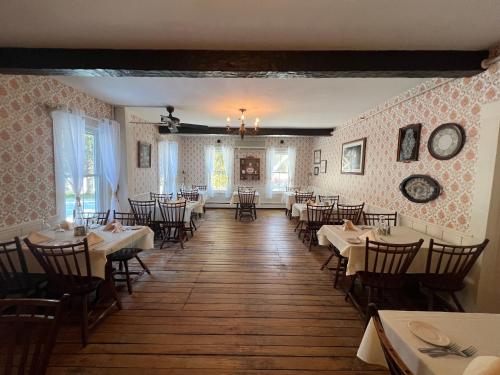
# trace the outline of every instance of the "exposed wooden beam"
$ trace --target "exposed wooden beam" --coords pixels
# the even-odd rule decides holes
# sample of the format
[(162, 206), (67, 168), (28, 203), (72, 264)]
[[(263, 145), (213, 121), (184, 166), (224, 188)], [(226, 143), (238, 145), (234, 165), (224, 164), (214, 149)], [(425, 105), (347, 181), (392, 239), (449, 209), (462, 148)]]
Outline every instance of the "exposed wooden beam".
[(281, 78), (296, 77), (314, 77), (319, 78), (346, 77), (456, 77), (472, 75), (481, 71), (481, 61), (488, 57), (488, 51), (220, 51), (198, 50), (147, 50), (69, 49), (0, 48), (0, 73), (19, 74), (100, 76), (122, 77), (126, 76), (159, 77), (273, 77)]
[[(254, 133), (252, 128), (248, 128), (246, 132), (246, 136), (330, 136), (334, 129), (335, 128), (260, 128), (257, 134)], [(182, 126), (178, 128), (178, 134), (217, 135), (228, 135), (228, 134), (225, 127), (202, 127), (194, 128)], [(159, 126), (159, 134), (171, 134), (167, 126)], [(238, 135), (237, 129), (234, 129), (229, 135)]]

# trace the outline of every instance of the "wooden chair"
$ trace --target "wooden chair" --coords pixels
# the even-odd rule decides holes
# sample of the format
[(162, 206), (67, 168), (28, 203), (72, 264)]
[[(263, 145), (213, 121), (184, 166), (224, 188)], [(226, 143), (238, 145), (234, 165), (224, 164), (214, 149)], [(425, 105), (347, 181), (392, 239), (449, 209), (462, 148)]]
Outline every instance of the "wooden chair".
[[(123, 248), (113, 253), (112, 253), (107, 256), (108, 261), (114, 262), (118, 262), (119, 267), (118, 270), (113, 270), (113, 278), (115, 282), (126, 282), (128, 293), (132, 295), (132, 280), (131, 275), (136, 275), (136, 278), (140, 277), (144, 272), (151, 273), (147, 266), (142, 261), (138, 255), (144, 250), (137, 248)], [(115, 219), (124, 225), (129, 226), (135, 225), (135, 218), (133, 214), (114, 211)], [(142, 268), (142, 271), (129, 271), (128, 262), (135, 258)], [(122, 278), (116, 278), (116, 276), (125, 276)]]
[(10, 299), (0, 300), (0, 331), (3, 335), (0, 339), (0, 349), (3, 367), (2, 374), (13, 374), (42, 375), (46, 373), (50, 358), (63, 317), (69, 295), (63, 295), (62, 300), (30, 299)]
[(54, 246), (36, 244), (32, 243), (26, 238), (24, 240), (30, 250), (47, 274), (48, 282), (48, 289), (51, 294), (60, 296), (67, 293), (73, 299), (79, 299), (81, 303), (81, 335), (82, 345), (87, 346), (89, 331), (108, 313), (116, 306), (121, 310), (121, 303), (113, 283), (110, 286), (110, 291), (115, 301), (94, 321), (90, 325), (88, 312), (89, 302), (89, 296), (94, 293), (98, 296), (98, 290), (104, 280), (98, 277), (92, 276), (92, 273), (87, 239), (85, 238), (80, 242), (66, 245)]
[(255, 191), (250, 192), (244, 191), (246, 192), (240, 191), (238, 192), (239, 202), (239, 221), (245, 216), (249, 216), (252, 221), (256, 219), (255, 210)]
[(285, 188), (286, 192), (300, 192), (301, 187), (299, 186), (294, 187), (292, 186), (288, 186)]
[(161, 230), (162, 242), (159, 248), (163, 248), (164, 242), (180, 242), (182, 250), (184, 248), (183, 244), (187, 237), (185, 222), (185, 218), (186, 202), (159, 202), (159, 206), (162, 220), (159, 224), (160, 232)]
[(393, 213), (386, 214), (382, 213), (368, 213), (363, 211), (363, 220), (364, 224), (372, 226), (375, 226), (380, 222), (381, 218), (385, 218), (386, 222), (390, 225), (393, 226), (397, 226), (397, 212)]
[(83, 219), (85, 223), (86, 226), (89, 226), (91, 224), (106, 225), (108, 221), (109, 217), (110, 210), (108, 210), (103, 212), (83, 213)]
[[(182, 192), (182, 197), (186, 199), (188, 201), (195, 202), (199, 201), (199, 194), (197, 190), (196, 191), (190, 190), (192, 191), (186, 191)], [(191, 212), (191, 218), (190, 216), (189, 226), (186, 230), (190, 231), (193, 237), (193, 229), (197, 230), (194, 220), (197, 216), (195, 212)]]
[[(292, 206), (292, 208), (289, 212), (289, 218), (291, 221), (293, 209), (295, 204), (304, 204), (309, 201), (315, 201), (314, 192), (296, 192), (295, 195), (295, 202)], [(299, 216), (297, 225), (295, 229), (295, 231), (300, 228), (301, 230), (303, 223), (300, 219), (300, 216)]]
[(309, 241), (308, 247), (310, 251), (312, 246), (318, 242), (317, 236), (317, 232), (322, 226), (327, 224), (332, 213), (333, 209), (333, 205), (319, 206), (307, 204), (307, 220), (303, 242), (307, 240)]
[(421, 285), (428, 290), (428, 309), (432, 311), (433, 307), (434, 298), (437, 292), (449, 293), (459, 311), (464, 312), (463, 308), (455, 294), (465, 287), (464, 280), (478, 258), (484, 250), (489, 242), (486, 238), (482, 243), (468, 246), (462, 246), (448, 245), (435, 242), (431, 238), (427, 259), (425, 274), (421, 276)]
[(14, 240), (0, 243), (0, 298), (5, 298), (9, 296), (31, 297), (41, 291), (47, 280), (46, 274), (29, 274), (19, 238), (15, 236)]
[(371, 302), (368, 306), (368, 313), (373, 323), (379, 339), (391, 375), (413, 375), (413, 374), (406, 365), (400, 357), (390, 342), (385, 333), (376, 305)]
[(207, 189), (207, 185), (194, 185), (193, 183), (192, 188), (194, 190), (199, 190), (206, 191)]
[(131, 200), (130, 198), (128, 199), (131, 210), (134, 215), (136, 221), (136, 225), (148, 226), (155, 232), (155, 236), (159, 236), (160, 231), (156, 222), (156, 209), (157, 201), (153, 200), (145, 201), (135, 200)]
[(156, 193), (150, 192), (150, 200), (154, 200), (157, 201), (159, 200), (164, 201), (171, 200), (173, 197), (173, 193), (166, 193), (162, 194), (160, 193)]
[(319, 202), (326, 202), (331, 204), (334, 206), (336, 206), (338, 204), (340, 196), (338, 195), (320, 195), (318, 196)]
[[(415, 243), (395, 244), (383, 242), (371, 241), (366, 237), (365, 252), (365, 264), (364, 271), (359, 271), (356, 275), (360, 280), (362, 287), (368, 289), (367, 306), (372, 302), (373, 293), (374, 289), (381, 293), (384, 291), (394, 292), (399, 294), (404, 284), (406, 273), (418, 251), (422, 247), (423, 239)], [(361, 311), (359, 304), (356, 301), (354, 295), (354, 281), (345, 298), (349, 298), (357, 308)]]

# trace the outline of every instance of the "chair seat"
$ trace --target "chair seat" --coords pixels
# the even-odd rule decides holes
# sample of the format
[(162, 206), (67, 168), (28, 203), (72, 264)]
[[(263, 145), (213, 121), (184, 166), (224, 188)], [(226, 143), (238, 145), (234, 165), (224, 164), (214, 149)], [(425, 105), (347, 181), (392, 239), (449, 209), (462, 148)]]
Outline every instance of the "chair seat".
[(110, 261), (127, 261), (132, 259), (133, 258), (142, 251), (142, 249), (136, 248), (122, 248), (120, 250), (108, 255), (107, 258)]
[[(47, 276), (44, 274), (31, 274), (17, 273), (16, 276), (8, 279), (2, 280), (2, 289), (6, 291), (8, 294), (27, 293), (39, 287), (43, 283), (47, 281)], [(18, 283), (21, 282), (22, 286)]]
[(466, 287), (462, 280), (458, 279), (455, 277), (450, 277), (450, 275), (442, 274), (425, 274), (420, 276), (420, 282), (424, 287), (438, 291), (459, 291)]
[(404, 275), (400, 274), (392, 274), (384, 273), (384, 274), (373, 272), (362, 271), (358, 271), (357, 274), (360, 278), (362, 284), (369, 287), (385, 289), (400, 289), (404, 283)]
[[(68, 275), (63, 277), (68, 279), (68, 283), (64, 283), (68, 287), (61, 287), (61, 285), (52, 285), (49, 281), (49, 290), (53, 292), (62, 293), (68, 293), (71, 295), (82, 295), (90, 293), (96, 290), (104, 280), (101, 278), (92, 276), (89, 283), (87, 276), (72, 276)], [(81, 279), (81, 283), (77, 283), (79, 279)]]

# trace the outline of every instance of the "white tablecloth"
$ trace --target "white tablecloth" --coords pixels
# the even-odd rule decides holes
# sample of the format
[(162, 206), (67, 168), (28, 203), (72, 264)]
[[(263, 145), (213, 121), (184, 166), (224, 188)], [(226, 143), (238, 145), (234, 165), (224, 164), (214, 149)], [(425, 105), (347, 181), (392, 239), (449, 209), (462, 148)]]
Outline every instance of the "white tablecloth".
[[(234, 191), (231, 197), (230, 204), (232, 205), (238, 203), (239, 203), (239, 196), (237, 191)], [(254, 201), (256, 205), (260, 204), (260, 197), (258, 192), (255, 192), (255, 201)]]
[[(346, 275), (354, 275), (358, 271), (363, 271), (365, 267), (365, 241), (355, 245), (348, 242), (346, 238), (353, 237), (358, 237), (373, 229), (360, 229), (359, 225), (356, 231), (344, 231), (341, 225), (324, 225), (317, 233), (319, 244), (324, 245), (332, 244), (339, 250), (341, 255), (348, 258)], [(425, 240), (421, 248), (417, 254), (410, 267), (408, 272), (413, 273), (421, 273), (425, 271), (425, 268), (429, 244), (431, 237), (408, 227), (401, 226), (391, 227), (391, 236), (379, 236), (381, 242), (386, 242), (402, 244), (416, 242), (420, 239)], [(445, 243), (443, 240), (438, 242)]]
[[(385, 311), (380, 311), (379, 314), (387, 336), (389, 340), (404, 362), (415, 375), (461, 375), (469, 363), (477, 356), (500, 356), (500, 314), (459, 313), (435, 312)], [(416, 320), (428, 323), (439, 329), (449, 336), (452, 342), (456, 343), (464, 348), (470, 345), (474, 346), (479, 350), (475, 357), (465, 358), (455, 356), (449, 356), (437, 358), (432, 358), (425, 354), (419, 352), (417, 348), (430, 346), (412, 334), (409, 330), (407, 325), (410, 320)], [(367, 327), (357, 354), (359, 358), (368, 363), (387, 366), (378, 337), (371, 320)]]
[(284, 203), (287, 210), (291, 210), (294, 203), (295, 203), (295, 199), (296, 193), (294, 192), (283, 192), (282, 199), (282, 203)]
[[(125, 247), (134, 247), (142, 249), (150, 249), (154, 247), (154, 233), (150, 228), (146, 227), (136, 230), (128, 230), (118, 233), (107, 232), (103, 231), (103, 227), (90, 230), (105, 240), (93, 246), (89, 247), (89, 251), (92, 275), (105, 279), (105, 266), (107, 261), (106, 256)], [(56, 232), (52, 230), (48, 230), (40, 232), (44, 235), (55, 240), (46, 244), (54, 246), (65, 241), (72, 241), (76, 242), (81, 241), (82, 237), (74, 237), (72, 230), (63, 232)], [(29, 273), (44, 273), (43, 269), (28, 249), (23, 246), (23, 249)], [(83, 259), (78, 259), (80, 266), (85, 264)]]
[(291, 207), (292, 212), (291, 215), (293, 217), (298, 217), (300, 221), (307, 221), (307, 205), (304, 203), (293, 203)]

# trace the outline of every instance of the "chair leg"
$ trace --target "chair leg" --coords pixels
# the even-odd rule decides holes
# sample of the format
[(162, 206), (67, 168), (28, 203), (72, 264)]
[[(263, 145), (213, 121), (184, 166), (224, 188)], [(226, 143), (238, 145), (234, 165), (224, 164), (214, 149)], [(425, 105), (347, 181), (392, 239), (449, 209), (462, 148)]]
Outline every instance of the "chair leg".
[(450, 294), (453, 300), (457, 307), (459, 312), (465, 312), (464, 308), (462, 306), (459, 301), (454, 292), (450, 292)]
[(197, 229), (197, 228), (195, 224), (193, 219), (191, 218), (190, 222), (192, 226), (193, 226), (196, 231)]
[(85, 348), (88, 342), (88, 310), (88, 295), (84, 294), (81, 298), (81, 338), (82, 344)]
[(129, 295), (130, 294), (132, 294), (132, 289), (130, 277), (128, 266), (128, 261), (124, 261), (125, 272), (126, 278), (126, 282)]
[(144, 270), (145, 271), (150, 275), (151, 275), (151, 273), (147, 266), (143, 263), (141, 259), (136, 255), (135, 257), (136, 259)]
[(335, 255), (333, 252), (328, 258), (322, 265), (320, 269), (321, 270), (323, 270), (326, 266), (327, 268), (327, 266), (331, 260)]
[(235, 219), (236, 221), (238, 217), (238, 213), (239, 203), (236, 203), (235, 215)]
[(254, 209), (254, 214), (256, 220), (257, 218), (257, 214), (256, 207), (255, 203), (253, 207)]
[(309, 251), (311, 251), (313, 240), (313, 230), (309, 230), (309, 234), (308, 232), (309, 238), (309, 243), (308, 247)]

